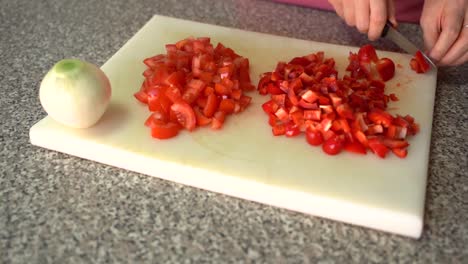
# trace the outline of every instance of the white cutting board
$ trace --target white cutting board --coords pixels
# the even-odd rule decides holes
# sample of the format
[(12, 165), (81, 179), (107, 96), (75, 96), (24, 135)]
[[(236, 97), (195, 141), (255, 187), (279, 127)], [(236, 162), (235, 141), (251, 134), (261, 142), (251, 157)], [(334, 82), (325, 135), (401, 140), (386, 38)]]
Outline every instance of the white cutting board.
[(234, 49), (237, 53), (250, 59), (252, 81), (257, 85), (259, 73), (273, 70), (279, 60), (284, 60), (318, 51), (324, 51), (326, 56), (335, 58), (340, 74), (344, 73), (349, 51), (357, 52), (357, 48), (288, 38), (251, 32), (159, 16), (155, 16), (109, 60), (101, 67), (110, 79), (113, 91), (110, 107), (98, 124), (90, 129), (74, 129), (63, 126), (46, 116), (29, 130), (31, 143), (38, 146), (133, 171), (208, 190), (326, 218), (418, 238), (422, 230), (433, 109), (436, 84), (436, 73), (418, 75), (409, 69), (409, 55), (377, 51), (380, 57), (388, 56), (404, 67), (397, 69), (395, 78), (388, 83), (388, 93), (395, 92), (401, 101), (390, 104), (397, 113), (413, 115), (421, 126), (421, 133), (411, 139), (408, 157), (402, 160), (390, 154), (387, 159), (380, 159), (372, 154), (363, 156), (344, 153), (333, 157), (324, 154), (320, 148), (308, 146), (303, 135), (296, 138), (273, 137), (266, 117), (260, 105), (268, 99), (252, 91), (253, 102), (244, 113), (230, 117), (221, 131), (204, 128), (191, 133), (184, 131), (177, 138), (162, 141), (151, 138), (150, 132), (143, 124), (149, 113), (147, 108), (134, 99), (133, 93), (140, 88), (144, 67), (142, 59), (165, 51), (164, 45), (191, 36), (209, 36), (215, 45), (220, 42)]

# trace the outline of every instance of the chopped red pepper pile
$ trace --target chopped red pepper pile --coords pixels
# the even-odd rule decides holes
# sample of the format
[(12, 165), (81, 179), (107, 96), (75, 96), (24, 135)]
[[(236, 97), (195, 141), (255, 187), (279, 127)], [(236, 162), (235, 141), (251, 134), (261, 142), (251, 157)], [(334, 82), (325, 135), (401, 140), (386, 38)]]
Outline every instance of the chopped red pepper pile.
[(139, 91), (134, 94), (135, 98), (147, 105), (151, 114), (144, 124), (151, 128), (151, 134), (154, 138), (165, 139), (176, 136), (182, 128), (192, 132), (196, 127), (210, 125), (212, 129), (221, 129), (226, 117), (232, 114), (241, 112), (250, 104), (251, 98), (243, 92), (255, 90), (255, 86), (251, 82), (249, 72), (249, 60), (237, 54), (231, 49), (220, 43), (214, 48), (209, 38), (187, 38), (176, 43), (166, 45), (166, 54), (160, 54), (143, 60), (147, 67), (143, 74), (145, 78)]
[(372, 45), (364, 45), (357, 54), (350, 52), (348, 70), (349, 74), (339, 80), (334, 58), (325, 58), (323, 52), (319, 52), (305, 56), (292, 59), (289, 63), (279, 62), (273, 72), (268, 72), (263, 74), (258, 84), (258, 92), (263, 95), (270, 94), (270, 99), (262, 105), (264, 112), (268, 115), (273, 135), (278, 136), (294, 137), (304, 133), (307, 141), (310, 145), (317, 146), (321, 145), (324, 152), (333, 156), (344, 150), (355, 153), (366, 154), (368, 149), (383, 159), (390, 150), (400, 158), (406, 157), (409, 144), (407, 138), (418, 133), (419, 126), (410, 115), (403, 116), (390, 114), (386, 111), (388, 102), (399, 100), (394, 94), (385, 94), (385, 81), (393, 77), (395, 69), (394, 62), (387, 58), (379, 59)]

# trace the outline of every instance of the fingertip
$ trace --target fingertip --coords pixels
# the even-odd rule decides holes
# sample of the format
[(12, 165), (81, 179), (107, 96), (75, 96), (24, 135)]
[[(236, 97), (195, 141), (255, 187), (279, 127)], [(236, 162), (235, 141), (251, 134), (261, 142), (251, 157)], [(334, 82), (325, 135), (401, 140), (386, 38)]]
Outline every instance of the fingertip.
[(368, 35), (368, 39), (371, 41), (376, 41), (379, 37), (379, 35), (378, 34), (372, 33), (369, 31)]

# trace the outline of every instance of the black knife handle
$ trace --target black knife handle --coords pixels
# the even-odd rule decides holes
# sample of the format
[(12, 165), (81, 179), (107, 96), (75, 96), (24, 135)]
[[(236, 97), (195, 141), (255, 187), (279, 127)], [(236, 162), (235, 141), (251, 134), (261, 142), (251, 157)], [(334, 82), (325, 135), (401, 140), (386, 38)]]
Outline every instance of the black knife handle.
[(390, 27), (394, 27), (394, 26), (388, 19), (384, 27), (382, 32), (381, 37), (385, 37), (387, 35), (389, 28)]

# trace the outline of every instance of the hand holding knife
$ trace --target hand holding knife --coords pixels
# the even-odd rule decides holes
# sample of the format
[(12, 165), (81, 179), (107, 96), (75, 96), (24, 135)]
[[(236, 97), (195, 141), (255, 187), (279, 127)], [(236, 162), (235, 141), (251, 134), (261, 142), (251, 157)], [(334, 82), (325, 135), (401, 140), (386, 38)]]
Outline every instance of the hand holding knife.
[(403, 35), (397, 30), (394, 28), (390, 21), (387, 21), (387, 22), (382, 32), (381, 36), (386, 38), (392, 41), (405, 51), (410, 54), (413, 55), (418, 51), (420, 51), (425, 59), (429, 62), (433, 69), (437, 69), (437, 66), (435, 64), (428, 56), (412, 43)]

